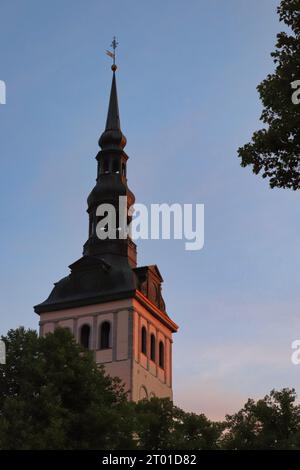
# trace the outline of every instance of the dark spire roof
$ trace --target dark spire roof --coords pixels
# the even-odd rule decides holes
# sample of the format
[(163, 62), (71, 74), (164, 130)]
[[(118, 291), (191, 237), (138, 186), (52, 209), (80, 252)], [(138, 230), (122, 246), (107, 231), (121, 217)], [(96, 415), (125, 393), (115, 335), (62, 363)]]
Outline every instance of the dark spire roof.
[(118, 100), (116, 82), (115, 71), (113, 71), (113, 75), (111, 89), (109, 104), (106, 126), (105, 130), (121, 130), (120, 125), (120, 118), (119, 113)]
[(114, 64), (112, 67), (113, 73), (109, 104), (107, 117), (105, 130), (101, 136), (99, 140), (99, 144), (102, 149), (113, 148), (119, 148), (123, 149), (126, 144), (126, 138), (123, 134), (121, 130), (117, 91), (116, 79), (115, 72), (117, 68)]

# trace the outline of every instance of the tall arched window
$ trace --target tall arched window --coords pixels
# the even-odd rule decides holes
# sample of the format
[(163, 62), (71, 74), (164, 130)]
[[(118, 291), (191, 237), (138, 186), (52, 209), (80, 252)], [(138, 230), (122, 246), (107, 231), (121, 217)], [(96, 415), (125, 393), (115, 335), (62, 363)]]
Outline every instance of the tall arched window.
[(116, 158), (113, 162), (113, 173), (119, 173), (119, 162)]
[(159, 344), (159, 367), (163, 369), (164, 369), (164, 364), (165, 360), (164, 355), (164, 345), (162, 341), (160, 341)]
[(155, 350), (156, 345), (155, 342), (156, 344), (155, 335), (153, 334), (151, 334), (150, 345), (150, 356), (151, 360), (155, 362)]
[(147, 400), (148, 398), (148, 393), (147, 389), (143, 384), (140, 388), (139, 395), (139, 400)]
[(143, 325), (141, 332), (141, 349), (142, 353), (147, 354), (147, 336), (146, 329)]
[(109, 171), (109, 163), (108, 159), (105, 159), (103, 162), (103, 173), (108, 173)]
[(86, 324), (85, 324), (81, 327), (80, 336), (80, 342), (81, 346), (87, 349), (89, 349), (90, 343), (90, 326)]
[(111, 330), (111, 326), (109, 322), (107, 321), (105, 321), (101, 324), (100, 329), (100, 349), (107, 349), (111, 347), (110, 334)]

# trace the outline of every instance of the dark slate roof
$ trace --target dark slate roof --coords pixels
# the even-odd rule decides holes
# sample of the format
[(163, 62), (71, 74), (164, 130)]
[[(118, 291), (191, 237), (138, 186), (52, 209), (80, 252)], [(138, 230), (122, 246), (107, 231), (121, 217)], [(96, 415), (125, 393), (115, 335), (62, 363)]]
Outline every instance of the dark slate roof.
[(47, 299), (34, 307), (35, 313), (41, 313), (45, 312), (97, 303), (124, 298), (132, 297), (136, 289), (136, 277), (126, 258), (119, 260), (117, 264), (110, 263), (99, 257), (84, 256), (74, 263), (70, 265), (71, 273), (54, 284), (54, 288)]

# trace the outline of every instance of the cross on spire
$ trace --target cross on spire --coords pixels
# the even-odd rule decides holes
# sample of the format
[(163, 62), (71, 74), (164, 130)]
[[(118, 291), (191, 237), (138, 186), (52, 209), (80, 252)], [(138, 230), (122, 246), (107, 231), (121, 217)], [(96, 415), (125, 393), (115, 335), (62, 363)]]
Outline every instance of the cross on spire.
[(116, 49), (119, 43), (117, 41), (115, 36), (114, 35), (112, 42), (110, 46), (113, 50), (113, 52), (109, 50), (106, 50), (106, 54), (113, 59), (113, 62), (112, 67), (111, 67), (114, 72), (116, 71), (117, 67), (115, 63), (116, 53)]

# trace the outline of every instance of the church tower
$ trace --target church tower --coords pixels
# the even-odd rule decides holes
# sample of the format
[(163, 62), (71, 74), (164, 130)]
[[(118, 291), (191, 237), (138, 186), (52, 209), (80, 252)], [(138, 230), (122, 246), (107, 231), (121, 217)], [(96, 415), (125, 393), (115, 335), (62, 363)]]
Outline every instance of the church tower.
[[(116, 209), (117, 215), (129, 223), (131, 219), (128, 209), (136, 199), (127, 184), (127, 165), (128, 157), (124, 150), (126, 143), (126, 138), (121, 131), (116, 82), (116, 65), (112, 64), (113, 76), (108, 111), (105, 129), (99, 140), (100, 150), (97, 155), (97, 175), (96, 184), (88, 197), (88, 209), (89, 225), (88, 238), (83, 248), (83, 256), (69, 266), (70, 274), (54, 284), (53, 290), (45, 301), (34, 307), (35, 312), (40, 316), (40, 334), (44, 335), (59, 327), (69, 328), (76, 339), (83, 347), (93, 351), (96, 362), (104, 365), (107, 373), (121, 378), (125, 385), (129, 399), (135, 401), (153, 396), (172, 398), (172, 335), (178, 328), (167, 314), (161, 291), (162, 277), (156, 265), (137, 267), (137, 259), (136, 246), (130, 236), (122, 236), (122, 227), (115, 226), (115, 236), (104, 239), (98, 237), (97, 225), (103, 218), (96, 209), (102, 204), (112, 204)], [(127, 207), (119, 214), (119, 196), (127, 197)]]

